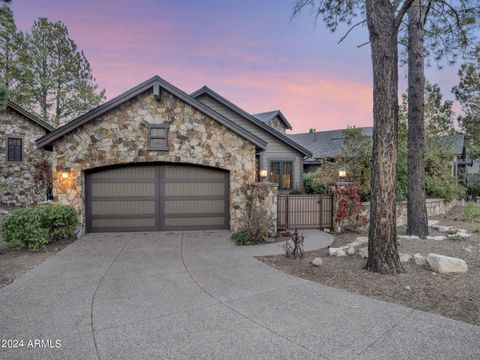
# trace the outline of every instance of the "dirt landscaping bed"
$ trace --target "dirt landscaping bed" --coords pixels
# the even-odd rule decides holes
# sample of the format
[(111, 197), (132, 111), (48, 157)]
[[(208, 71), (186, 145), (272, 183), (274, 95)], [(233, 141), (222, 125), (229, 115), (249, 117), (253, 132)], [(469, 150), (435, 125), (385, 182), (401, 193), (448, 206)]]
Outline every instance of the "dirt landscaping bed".
[[(440, 224), (468, 230), (472, 236), (463, 240), (455, 240), (449, 239), (441, 241), (429, 240), (399, 240), (399, 252), (411, 254), (419, 253), (425, 256), (430, 253), (435, 253), (464, 259), (468, 265), (467, 274), (435, 274), (427, 267), (416, 265), (413, 258), (407, 263), (403, 264), (406, 272), (398, 275), (382, 275), (368, 272), (362, 269), (366, 261), (357, 254), (345, 257), (330, 257), (327, 249), (306, 253), (302, 259), (287, 258), (283, 255), (257, 258), (265, 263), (277, 269), (299, 277), (367, 296), (404, 305), (413, 308), (434, 313), (480, 326), (480, 233), (472, 233), (480, 227), (480, 222), (462, 222), (463, 207), (456, 207), (445, 215), (432, 218), (440, 220)], [(332, 247), (338, 247), (352, 242), (359, 236), (366, 236), (366, 234), (347, 233), (336, 235)], [(322, 258), (323, 264), (317, 268), (310, 263), (317, 257)], [(437, 231), (430, 229), (430, 235), (441, 235)], [(405, 228), (399, 228), (399, 234), (405, 234)]]
[[(8, 246), (3, 240), (0, 233), (0, 287), (10, 284), (12, 281), (21, 276), (27, 271), (32, 269), (36, 266), (65, 248), (67, 246), (74, 241), (74, 239), (62, 241), (47, 245), (43, 251), (35, 252), (28, 251), (25, 249), (19, 249)], [(0, 203), (0, 224), (6, 216), (5, 211), (11, 212), (17, 208), (9, 206)]]

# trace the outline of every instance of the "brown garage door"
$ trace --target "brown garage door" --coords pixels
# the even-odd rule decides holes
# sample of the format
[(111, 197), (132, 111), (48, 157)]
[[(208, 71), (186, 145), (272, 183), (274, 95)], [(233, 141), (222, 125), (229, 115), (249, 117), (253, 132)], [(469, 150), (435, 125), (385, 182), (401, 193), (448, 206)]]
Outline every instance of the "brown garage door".
[(228, 187), (228, 173), (220, 170), (191, 166), (168, 165), (147, 166), (132, 166), (109, 169), (87, 174), (86, 179), (86, 206), (87, 232), (95, 232), (138, 231), (220, 229), (229, 228)]

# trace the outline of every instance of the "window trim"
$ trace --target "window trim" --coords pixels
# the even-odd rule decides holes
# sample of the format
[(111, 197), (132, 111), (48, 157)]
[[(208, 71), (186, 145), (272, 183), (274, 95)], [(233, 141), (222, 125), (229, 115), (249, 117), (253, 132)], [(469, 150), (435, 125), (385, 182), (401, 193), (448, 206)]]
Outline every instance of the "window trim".
[[(293, 191), (294, 189), (294, 167), (295, 161), (293, 160), (280, 160), (273, 159), (269, 160), (269, 179), (271, 182), (272, 168), (272, 163), (279, 163), (279, 171), (280, 169), (279, 178), (278, 189), (281, 191)], [(291, 171), (290, 178), (291, 176), (290, 183), (290, 187), (286, 189), (283, 185), (283, 168), (284, 170), (283, 164), (288, 163), (289, 163)]]
[[(6, 143), (5, 152), (5, 162), (11, 164), (15, 164), (24, 163), (25, 161), (25, 145), (24, 136), (18, 135), (7, 135), (5, 145)], [(21, 161), (9, 160), (9, 147), (8, 145), (9, 139), (17, 139), (21, 140)]]
[[(148, 133), (147, 144), (147, 150), (150, 151), (168, 151), (170, 150), (168, 141), (169, 137), (168, 134), (170, 125), (166, 124), (148, 124), (147, 129)], [(160, 137), (155, 137), (155, 139), (165, 139), (165, 146), (152, 146), (151, 143), (151, 130), (154, 129), (164, 129), (165, 131), (165, 136), (164, 138)]]

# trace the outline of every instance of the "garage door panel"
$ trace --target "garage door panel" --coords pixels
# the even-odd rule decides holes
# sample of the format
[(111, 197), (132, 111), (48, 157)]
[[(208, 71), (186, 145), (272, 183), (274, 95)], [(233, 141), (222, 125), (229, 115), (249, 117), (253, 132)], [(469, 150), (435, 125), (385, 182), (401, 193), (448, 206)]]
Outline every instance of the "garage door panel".
[(224, 216), (218, 217), (201, 217), (189, 218), (183, 217), (175, 218), (165, 218), (165, 225), (168, 229), (168, 227), (172, 227), (172, 229), (176, 229), (180, 227), (191, 227), (195, 226), (196, 227), (220, 226), (224, 226)]
[(101, 232), (108, 231), (196, 230), (201, 229), (223, 229), (229, 227), (229, 208), (228, 173), (219, 170), (183, 165), (147, 165), (145, 166), (130, 166), (109, 169), (87, 175), (87, 231)]
[(155, 182), (143, 183), (119, 183), (92, 183), (92, 197), (98, 197), (96, 196), (107, 197), (115, 197), (138, 196), (155, 196)]
[(165, 183), (165, 194), (168, 194), (170, 196), (194, 196), (198, 195), (207, 196), (224, 196), (225, 188), (224, 183)]
[(165, 214), (180, 214), (184, 213), (201, 214), (207, 212), (219, 213), (223, 213), (225, 204), (223, 198), (219, 200), (201, 201), (196, 200), (176, 201), (165, 201)]
[(104, 201), (92, 201), (92, 210), (91, 212), (93, 216), (98, 215), (125, 215), (144, 214), (148, 214), (152, 216), (156, 216), (156, 201), (114, 201), (106, 200)]

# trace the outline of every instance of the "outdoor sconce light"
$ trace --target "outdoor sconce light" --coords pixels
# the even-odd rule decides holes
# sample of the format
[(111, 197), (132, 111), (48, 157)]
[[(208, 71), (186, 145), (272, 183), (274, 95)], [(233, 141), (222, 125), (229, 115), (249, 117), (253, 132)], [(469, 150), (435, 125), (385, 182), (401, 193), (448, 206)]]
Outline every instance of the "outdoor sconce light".
[(261, 170), (260, 172), (260, 176), (263, 180), (264, 179), (266, 178), (268, 174), (267, 170)]
[(343, 168), (340, 169), (338, 174), (340, 178), (345, 178), (347, 174), (346, 170)]
[(64, 168), (62, 171), (61, 176), (63, 179), (67, 179), (69, 176), (70, 169), (68, 168)]

